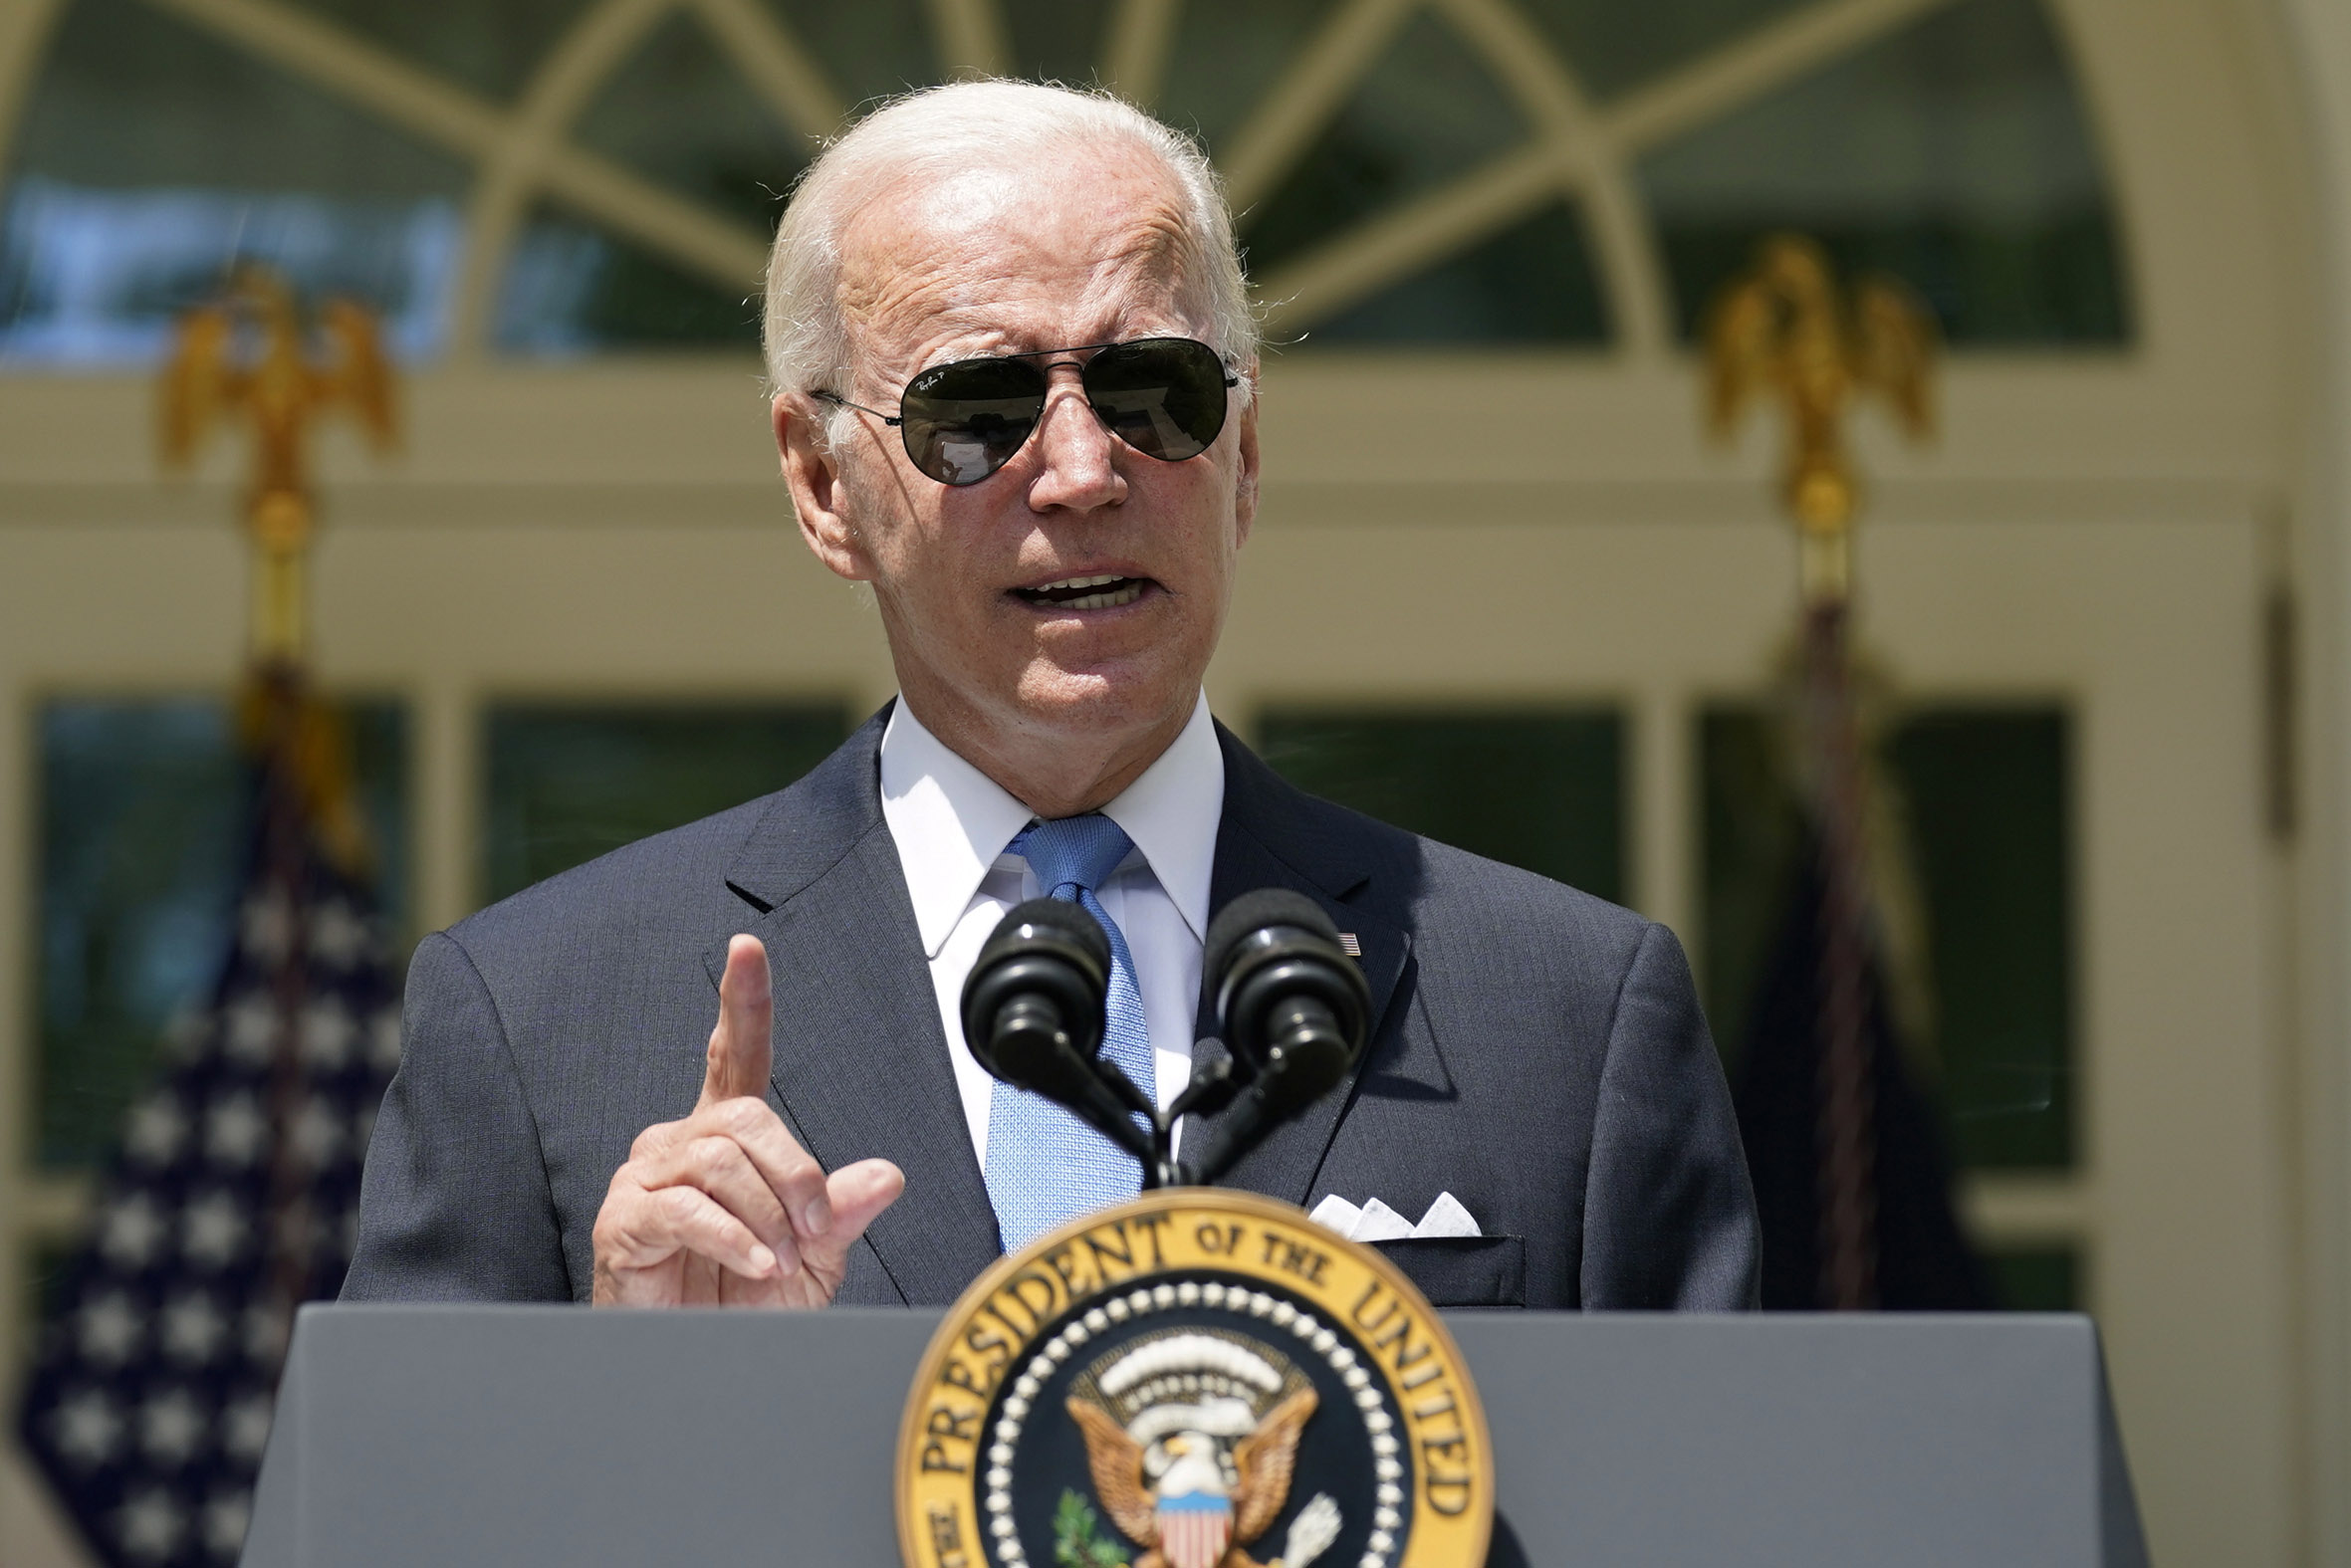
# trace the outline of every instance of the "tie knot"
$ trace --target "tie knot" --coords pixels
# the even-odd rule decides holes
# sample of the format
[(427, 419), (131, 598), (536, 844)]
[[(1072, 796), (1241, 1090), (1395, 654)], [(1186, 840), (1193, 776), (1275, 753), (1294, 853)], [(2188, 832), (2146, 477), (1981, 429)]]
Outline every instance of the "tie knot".
[(1096, 892), (1132, 848), (1131, 840), (1115, 822), (1097, 812), (1037, 823), (1023, 830), (1010, 844), (1011, 851), (1026, 858), (1048, 896), (1074, 902), (1076, 893), (1065, 888)]

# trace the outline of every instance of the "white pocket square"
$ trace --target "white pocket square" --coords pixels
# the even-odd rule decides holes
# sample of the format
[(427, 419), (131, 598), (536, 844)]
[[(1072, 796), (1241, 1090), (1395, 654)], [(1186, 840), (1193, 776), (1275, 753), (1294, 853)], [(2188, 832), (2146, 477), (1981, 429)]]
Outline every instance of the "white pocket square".
[(1334, 1194), (1327, 1196), (1311, 1210), (1310, 1219), (1348, 1239), (1367, 1242), (1397, 1239), (1476, 1237), (1483, 1233), (1476, 1221), (1450, 1192), (1442, 1192), (1416, 1225), (1375, 1197), (1359, 1207)]

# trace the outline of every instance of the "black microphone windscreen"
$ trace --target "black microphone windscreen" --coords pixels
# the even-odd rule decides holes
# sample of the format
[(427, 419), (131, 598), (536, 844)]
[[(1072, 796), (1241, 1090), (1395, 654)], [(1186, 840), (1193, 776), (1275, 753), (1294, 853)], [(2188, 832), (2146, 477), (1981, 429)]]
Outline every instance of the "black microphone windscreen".
[(1103, 1003), (1112, 961), (1107, 935), (1099, 922), (1078, 905), (1047, 898), (1027, 901), (1008, 911), (974, 960), (963, 989), (959, 1009), (968, 1048), (980, 1063), (999, 1078), (1060, 1098), (1050, 1085), (1071, 1079), (1098, 1041), (1104, 1017)]
[(1076, 903), (1042, 896), (1019, 904), (1007, 911), (973, 963), (976, 971), (1008, 948), (1026, 940), (1024, 933), (1032, 928), (1041, 933), (1057, 936), (1079, 945), (1107, 975), (1113, 958), (1106, 933), (1098, 920)]
[(1336, 948), (1340, 940), (1336, 926), (1317, 904), (1294, 889), (1261, 888), (1232, 899), (1212, 920), (1204, 944), (1204, 971), (1212, 986), (1220, 984), (1236, 948), (1253, 933), (1271, 926), (1292, 926), (1323, 936)]

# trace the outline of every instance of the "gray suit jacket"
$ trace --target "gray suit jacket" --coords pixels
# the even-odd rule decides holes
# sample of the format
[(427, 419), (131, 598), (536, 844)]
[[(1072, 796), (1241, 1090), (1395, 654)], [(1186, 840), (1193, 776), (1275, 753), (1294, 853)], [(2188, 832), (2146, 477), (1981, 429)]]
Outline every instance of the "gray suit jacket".
[[(878, 807), (879, 715), (807, 778), (779, 793), (638, 843), (529, 889), (424, 941), (407, 977), (403, 1055), (369, 1147), (348, 1300), (587, 1300), (591, 1285), (591, 1229), (610, 1180), (643, 1127), (682, 1116), (696, 1103), (727, 939), (748, 930), (768, 945), (776, 1004), (772, 1104), (827, 1170), (870, 1155), (895, 1161), (907, 1187), (852, 1254), (840, 1302), (946, 1304), (1001, 1251), (996, 1222), (970, 1142), (896, 847)], [(1756, 1303), (1759, 1232), (1733, 1111), (1681, 950), (1666, 928), (1562, 885), (1400, 831), (1293, 789), (1220, 727), (1228, 784), (1212, 881), (1214, 907), (1261, 885), (1300, 890), (1358, 937), (1373, 1004), (1372, 1043), (1352, 1080), (1244, 1157), (1228, 1183), (1307, 1207), (1332, 1192), (1359, 1204), (1376, 1196), (1410, 1218), (1450, 1190), (1488, 1232), (1480, 1239), (1387, 1244), (1438, 1305), (1729, 1309)]]

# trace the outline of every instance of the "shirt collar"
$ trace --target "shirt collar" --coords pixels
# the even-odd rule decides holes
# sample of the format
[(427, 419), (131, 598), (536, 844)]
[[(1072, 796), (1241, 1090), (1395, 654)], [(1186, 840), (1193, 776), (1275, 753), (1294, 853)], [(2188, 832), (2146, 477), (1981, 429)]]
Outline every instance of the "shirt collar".
[(1101, 808), (1141, 850), (1162, 888), (1196, 938), (1205, 941), (1215, 852), (1225, 793), (1224, 761), (1204, 692), (1179, 736), (1126, 790)]
[[(965, 914), (998, 856), (1033, 816), (1025, 804), (930, 733), (902, 700), (894, 704), (879, 748), (879, 780), (883, 815), (895, 841), (926, 955), (934, 959)], [(1194, 936), (1204, 940), (1216, 841), (1224, 799), (1224, 763), (1204, 693), (1174, 743), (1124, 791), (1101, 809), (1133, 840)]]

